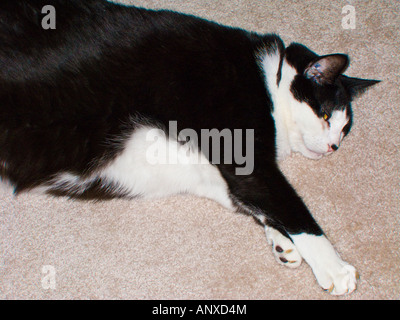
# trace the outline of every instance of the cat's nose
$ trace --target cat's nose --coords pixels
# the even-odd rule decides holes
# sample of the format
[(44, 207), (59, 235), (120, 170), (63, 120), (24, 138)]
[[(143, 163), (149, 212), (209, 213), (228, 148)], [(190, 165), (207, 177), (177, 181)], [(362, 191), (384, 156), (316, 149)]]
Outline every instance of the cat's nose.
[(328, 153), (329, 152), (337, 151), (339, 147), (335, 144), (331, 145), (330, 145), (328, 149)]

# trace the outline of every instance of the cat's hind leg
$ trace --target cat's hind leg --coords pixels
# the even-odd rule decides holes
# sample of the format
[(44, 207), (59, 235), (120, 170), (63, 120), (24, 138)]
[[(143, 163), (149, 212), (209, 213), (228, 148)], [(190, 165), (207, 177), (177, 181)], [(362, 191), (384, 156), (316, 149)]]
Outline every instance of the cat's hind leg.
[(269, 226), (265, 226), (265, 231), (268, 243), (272, 246), (272, 250), (276, 261), (280, 264), (286, 266), (290, 268), (296, 268), (300, 266), (302, 261), (302, 258), (292, 241), (277, 230)]

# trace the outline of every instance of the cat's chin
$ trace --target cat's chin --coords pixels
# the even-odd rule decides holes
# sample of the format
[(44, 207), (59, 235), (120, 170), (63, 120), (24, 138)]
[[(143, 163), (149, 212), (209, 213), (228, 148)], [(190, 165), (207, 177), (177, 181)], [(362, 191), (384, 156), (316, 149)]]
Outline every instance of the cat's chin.
[(310, 159), (314, 160), (318, 160), (322, 159), (324, 155), (322, 154), (314, 153), (310, 151), (309, 153), (305, 154), (303, 153), (304, 156)]
[(319, 160), (323, 158), (324, 156), (328, 156), (332, 154), (334, 152), (319, 153), (311, 150), (307, 148), (301, 152), (305, 157), (314, 160)]

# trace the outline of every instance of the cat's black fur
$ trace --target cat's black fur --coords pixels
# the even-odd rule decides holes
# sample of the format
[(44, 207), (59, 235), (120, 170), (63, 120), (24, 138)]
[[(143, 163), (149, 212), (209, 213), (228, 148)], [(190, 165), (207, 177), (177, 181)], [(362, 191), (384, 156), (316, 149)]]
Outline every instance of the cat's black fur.
[[(263, 35), (223, 26), (201, 19), (168, 11), (154, 11), (117, 5), (99, 0), (0, 0), (0, 159), (1, 177), (11, 182), (18, 193), (51, 181), (57, 173), (64, 171), (87, 177), (94, 170), (106, 165), (123, 150), (123, 138), (133, 131), (135, 124), (146, 121), (167, 129), (169, 121), (176, 120), (180, 129), (191, 128), (199, 133), (201, 129), (255, 129), (255, 160), (253, 174), (238, 177), (235, 173), (236, 164), (217, 164), (228, 186), (232, 198), (240, 210), (264, 217), (261, 221), (274, 227), (286, 235), (304, 232), (316, 235), (323, 233), (299, 197), (279, 170), (276, 161), (275, 126), (271, 113), (274, 107), (256, 56), (257, 51), (277, 50), (289, 60), (294, 67), (304, 70), (317, 56), (305, 47), (295, 44), (287, 48), (277, 35)], [(299, 78), (292, 88), (297, 100), (307, 100), (319, 115), (321, 102), (315, 92), (324, 90), (323, 98), (342, 99), (339, 104), (349, 106), (353, 95), (361, 89), (360, 82), (350, 85), (344, 75), (334, 86), (317, 86), (311, 90), (306, 78)], [(116, 185), (103, 186), (100, 181), (96, 181), (82, 194), (69, 193), (62, 189), (53, 189), (50, 193), (87, 198), (125, 196), (125, 192)], [(51, 4), (57, 9), (56, 29), (44, 30), (41, 25), (42, 18), (41, 7)], [(350, 122), (345, 133), (350, 130)]]

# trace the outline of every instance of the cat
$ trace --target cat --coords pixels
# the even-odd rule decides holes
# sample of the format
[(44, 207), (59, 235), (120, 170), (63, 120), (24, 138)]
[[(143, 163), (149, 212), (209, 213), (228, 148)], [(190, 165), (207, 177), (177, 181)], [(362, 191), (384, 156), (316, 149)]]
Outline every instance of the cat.
[[(278, 161), (298, 152), (311, 159), (320, 159), (337, 151), (352, 125), (351, 102), (367, 89), (380, 81), (354, 78), (343, 75), (350, 63), (346, 54), (318, 55), (303, 45), (295, 42), (286, 47), (277, 34), (260, 34), (222, 25), (196, 17), (165, 10), (151, 10), (120, 5), (101, 0), (1, 0), (0, 7), (0, 170), (2, 181), (13, 185), (15, 193), (34, 190), (52, 195), (86, 199), (133, 198), (140, 196), (149, 198), (182, 193), (189, 193), (214, 200), (228, 209), (250, 215), (265, 228), (266, 236), (277, 262), (291, 268), (298, 267), (303, 259), (309, 264), (320, 286), (336, 296), (351, 293), (356, 289), (358, 274), (355, 268), (341, 259), (303, 202), (278, 168)], [(55, 28), (44, 29), (42, 7), (52, 5), (56, 13)], [(212, 146), (205, 143), (216, 136), (225, 141)], [(209, 136), (204, 139), (204, 130), (208, 130)], [(227, 144), (232, 136), (235, 141)]]

